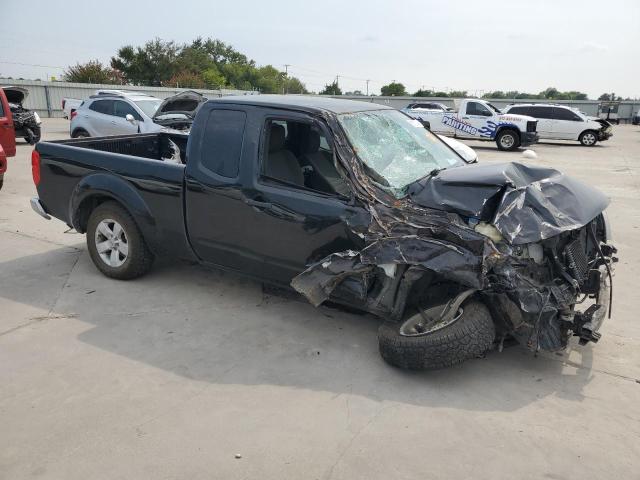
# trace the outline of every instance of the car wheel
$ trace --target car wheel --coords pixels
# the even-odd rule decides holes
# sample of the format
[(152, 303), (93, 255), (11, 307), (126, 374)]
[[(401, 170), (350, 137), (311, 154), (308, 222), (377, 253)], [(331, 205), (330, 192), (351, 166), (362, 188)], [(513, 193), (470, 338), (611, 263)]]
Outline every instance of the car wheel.
[(471, 300), (462, 305), (455, 316), (449, 322), (439, 322), (435, 320), (427, 320), (419, 313), (400, 323), (385, 323), (379, 327), (378, 336), (380, 353), (384, 360), (392, 365), (403, 368), (417, 370), (445, 368), (462, 362), (468, 359), (481, 356), (492, 347), (495, 337), (495, 327), (491, 316), (486, 306), (480, 302)]
[(153, 255), (148, 248), (138, 227), (129, 213), (121, 206), (115, 202), (107, 202), (98, 206), (90, 215), (86, 235), (88, 249), (92, 260), (96, 267), (105, 275), (109, 277), (124, 280), (136, 278), (142, 276), (151, 268), (153, 261)]
[(71, 136), (73, 138), (89, 138), (90, 136), (88, 132), (82, 129), (78, 129), (74, 131)]
[(506, 129), (499, 132), (496, 138), (496, 143), (499, 149), (504, 151), (508, 151), (517, 149), (520, 143), (519, 138), (518, 132), (510, 129)]
[(591, 130), (587, 130), (580, 135), (579, 139), (580, 143), (584, 146), (593, 146), (596, 144), (598, 140), (597, 133)]

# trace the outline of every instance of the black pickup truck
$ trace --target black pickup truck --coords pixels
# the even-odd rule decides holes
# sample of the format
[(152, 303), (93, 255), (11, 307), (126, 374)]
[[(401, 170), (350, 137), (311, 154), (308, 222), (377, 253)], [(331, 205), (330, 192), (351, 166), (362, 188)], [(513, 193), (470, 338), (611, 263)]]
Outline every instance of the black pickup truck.
[(45, 218), (56, 217), (86, 236), (89, 253), (99, 271), (115, 279), (131, 279), (146, 273), (157, 256), (183, 258), (247, 274), (266, 282), (294, 289), (316, 306), (326, 301), (368, 312), (383, 320), (379, 330), (380, 353), (390, 364), (413, 369), (446, 367), (480, 355), (511, 337), (534, 351), (563, 349), (573, 334), (582, 343), (599, 340), (598, 330), (610, 306), (610, 284), (615, 252), (604, 212), (609, 201), (602, 193), (553, 169), (515, 163), (468, 165), (449, 147), (415, 120), (396, 110), (372, 103), (310, 97), (264, 95), (215, 99), (204, 104), (196, 116), (190, 134), (159, 133), (38, 143), (31, 156), (38, 197), (32, 199), (32, 208)]

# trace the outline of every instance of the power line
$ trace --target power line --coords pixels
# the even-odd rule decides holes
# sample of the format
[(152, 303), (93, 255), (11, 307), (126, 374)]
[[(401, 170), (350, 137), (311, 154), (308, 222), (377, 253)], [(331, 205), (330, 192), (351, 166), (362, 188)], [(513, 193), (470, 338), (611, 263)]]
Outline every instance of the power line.
[(39, 67), (46, 68), (54, 68), (64, 70), (65, 68), (66, 67), (57, 66), (45, 65), (33, 64), (16, 62), (6, 61), (0, 61), (0, 64), (7, 64), (25, 66)]

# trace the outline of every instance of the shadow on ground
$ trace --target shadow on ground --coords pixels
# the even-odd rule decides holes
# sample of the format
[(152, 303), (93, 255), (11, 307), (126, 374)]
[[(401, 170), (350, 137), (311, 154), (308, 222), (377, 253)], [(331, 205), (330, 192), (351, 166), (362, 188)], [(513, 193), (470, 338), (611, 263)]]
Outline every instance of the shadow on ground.
[[(544, 396), (554, 395), (577, 402), (583, 399), (583, 389), (591, 380), (591, 347), (581, 348), (582, 364), (566, 367), (561, 356), (535, 356), (521, 347), (512, 347), (450, 369), (432, 372), (407, 372), (387, 366), (378, 355), (376, 332), (379, 321), (371, 316), (362, 316), (327, 307), (315, 308), (305, 302), (266, 293), (261, 284), (236, 275), (195, 266), (160, 264), (146, 277), (128, 282), (111, 280), (99, 274), (84, 251), (68, 277), (62, 278), (53, 313), (59, 318), (68, 315), (91, 326), (77, 338), (95, 347), (193, 380), (218, 384), (274, 385), (364, 396), (377, 401), (391, 401), (409, 404), (483, 411), (515, 411)], [(37, 255), (26, 256), (0, 264), (0, 285), (4, 286), (0, 296), (13, 301), (49, 307), (52, 300), (43, 301), (19, 284), (12, 288), (12, 274), (22, 271), (37, 271), (41, 266), (54, 264), (78, 249), (60, 248)], [(29, 281), (46, 283), (51, 280), (35, 273)]]

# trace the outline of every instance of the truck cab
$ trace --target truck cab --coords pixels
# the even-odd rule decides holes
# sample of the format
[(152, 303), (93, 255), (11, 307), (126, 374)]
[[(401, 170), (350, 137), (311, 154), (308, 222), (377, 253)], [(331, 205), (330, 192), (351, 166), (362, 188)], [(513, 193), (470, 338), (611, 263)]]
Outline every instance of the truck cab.
[(538, 142), (538, 136), (536, 132), (537, 122), (535, 118), (522, 115), (504, 114), (489, 102), (478, 99), (465, 99), (458, 102), (456, 111), (450, 112), (436, 110), (414, 109), (407, 112), (410, 116), (419, 120), (434, 132), (458, 138), (464, 138), (488, 141), (495, 141), (500, 150), (512, 150)]

